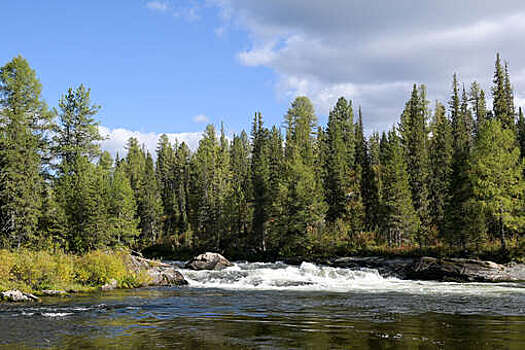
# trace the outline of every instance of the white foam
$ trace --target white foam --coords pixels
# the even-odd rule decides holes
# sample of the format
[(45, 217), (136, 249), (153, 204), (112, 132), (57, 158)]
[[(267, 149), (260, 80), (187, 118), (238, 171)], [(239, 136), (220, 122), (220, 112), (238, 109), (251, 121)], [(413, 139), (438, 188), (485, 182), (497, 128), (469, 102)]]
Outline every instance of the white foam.
[(215, 288), (235, 290), (281, 290), (345, 292), (356, 291), (379, 292), (399, 292), (413, 294), (464, 294), (468, 295), (489, 294), (498, 294), (510, 291), (525, 294), (525, 289), (523, 285), (468, 283), (450, 283), (423, 281), (411, 281), (394, 278), (383, 278), (376, 269), (351, 269), (320, 266), (311, 263), (303, 262), (299, 267), (278, 263), (238, 263), (233, 266), (220, 271), (196, 271), (185, 269), (180, 270), (192, 288)]
[(42, 313), (42, 316), (49, 317), (63, 317), (68, 316), (74, 314), (72, 313)]

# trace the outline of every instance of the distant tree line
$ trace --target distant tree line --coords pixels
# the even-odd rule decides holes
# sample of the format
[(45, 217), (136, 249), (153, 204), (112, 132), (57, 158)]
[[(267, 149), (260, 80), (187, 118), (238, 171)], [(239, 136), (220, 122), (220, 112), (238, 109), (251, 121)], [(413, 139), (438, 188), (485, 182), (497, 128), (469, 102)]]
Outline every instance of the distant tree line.
[(525, 154), (525, 120), (521, 108), (516, 110), (508, 66), (497, 55), (492, 89), (493, 109), (488, 109), (485, 93), (476, 81), (467, 89), (454, 74), (448, 104), (437, 102), (431, 111), (425, 86), (414, 86), (398, 123), (389, 130), (365, 136), (361, 108), (356, 113), (352, 102), (341, 96), (330, 112), (326, 127), (319, 126), (312, 104), (307, 97), (296, 97), (284, 118), (284, 127), (265, 127), (261, 113), (255, 113), (250, 136), (244, 131), (228, 139), (222, 126), (218, 133), (213, 125), (208, 125), (196, 150), (192, 152), (185, 143), (171, 143), (166, 135), (161, 135), (154, 158), (136, 138), (129, 138), (126, 157), (114, 159), (100, 148), (101, 137), (95, 117), (100, 107), (91, 102), (89, 89), (82, 85), (68, 90), (60, 99), (56, 108), (49, 109), (42, 98), (40, 82), (24, 57), (16, 57), (0, 69), (0, 246), (7, 248), (26, 246), (43, 249), (53, 247), (75, 252), (82, 252), (101, 247), (127, 246), (138, 249), (162, 242), (178, 248), (286, 256), (323, 251), (341, 251), (369, 245), (392, 247), (423, 247), (443, 245), (476, 252), (485, 242), (496, 241), (505, 250), (509, 241), (521, 238), (525, 221), (523, 158)]

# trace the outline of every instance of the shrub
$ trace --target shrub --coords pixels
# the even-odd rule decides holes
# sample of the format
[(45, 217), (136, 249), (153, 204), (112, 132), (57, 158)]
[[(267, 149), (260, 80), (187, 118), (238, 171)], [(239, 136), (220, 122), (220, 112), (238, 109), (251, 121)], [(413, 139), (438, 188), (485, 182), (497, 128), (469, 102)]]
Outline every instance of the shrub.
[(79, 283), (93, 286), (106, 284), (112, 280), (122, 281), (130, 275), (125, 261), (127, 253), (121, 252), (108, 252), (97, 250), (96, 251), (92, 251), (82, 256), (77, 259), (76, 273), (76, 277)]

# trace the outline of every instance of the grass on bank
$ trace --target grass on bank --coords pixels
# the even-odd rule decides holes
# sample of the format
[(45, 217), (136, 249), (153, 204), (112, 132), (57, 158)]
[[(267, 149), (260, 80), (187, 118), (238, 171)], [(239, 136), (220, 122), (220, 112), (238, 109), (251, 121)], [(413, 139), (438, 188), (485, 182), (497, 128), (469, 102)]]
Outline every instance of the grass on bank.
[(130, 267), (129, 261), (130, 257), (129, 253), (125, 251), (104, 251), (100, 250), (92, 251), (80, 256), (62, 252), (34, 251), (24, 249), (15, 251), (0, 250), (0, 291), (16, 289), (26, 292), (38, 294), (39, 291), (50, 289), (54, 290), (75, 291), (91, 291), (115, 279), (119, 288), (131, 288), (146, 285), (149, 281), (149, 276), (144, 271), (134, 272)]

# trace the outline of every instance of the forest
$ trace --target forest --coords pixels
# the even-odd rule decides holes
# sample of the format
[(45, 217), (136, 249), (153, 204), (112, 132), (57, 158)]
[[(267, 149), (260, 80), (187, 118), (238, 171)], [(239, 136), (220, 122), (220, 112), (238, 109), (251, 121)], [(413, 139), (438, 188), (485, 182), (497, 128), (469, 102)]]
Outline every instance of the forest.
[(414, 84), (398, 122), (389, 130), (365, 133), (361, 108), (342, 96), (329, 113), (327, 126), (320, 126), (312, 103), (306, 96), (293, 99), (281, 125), (265, 126), (261, 112), (254, 113), (251, 131), (228, 136), (223, 127), (207, 126), (196, 150), (192, 150), (184, 143), (171, 143), (166, 135), (161, 136), (154, 155), (134, 138), (128, 140), (126, 153), (115, 157), (101, 150), (99, 124), (96, 117), (100, 107), (91, 101), (90, 89), (82, 85), (67, 89), (53, 109), (45, 103), (37, 74), (22, 56), (15, 57), (0, 68), (0, 248), (60, 251), (82, 254), (97, 249), (125, 247), (134, 250), (157, 249), (176, 254), (200, 252), (210, 250), (245, 259), (273, 259), (300, 256), (339, 256), (353, 254), (384, 254), (408, 251), (477, 257), (487, 251), (496, 251), (513, 258), (523, 257), (525, 216), (525, 188), (523, 159), (525, 155), (525, 119), (521, 108), (516, 107), (508, 66), (498, 54), (495, 63), (491, 89), (486, 93), (477, 81), (466, 86), (453, 74), (448, 101), (429, 102), (425, 85)]

